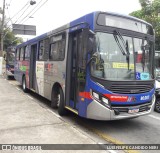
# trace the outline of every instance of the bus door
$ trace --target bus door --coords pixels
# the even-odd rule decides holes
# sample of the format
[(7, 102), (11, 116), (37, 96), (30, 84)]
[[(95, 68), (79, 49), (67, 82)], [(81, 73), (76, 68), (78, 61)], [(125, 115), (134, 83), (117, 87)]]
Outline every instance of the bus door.
[(83, 92), (85, 87), (85, 83), (84, 76), (82, 73), (82, 71), (85, 72), (85, 68), (82, 68), (83, 62), (82, 60), (83, 52), (83, 31), (78, 31), (80, 32), (71, 33), (69, 36), (69, 46), (67, 62), (67, 70), (66, 87), (66, 106), (68, 106), (76, 110), (77, 110), (78, 97), (79, 93), (79, 92)]
[(30, 75), (29, 73), (30, 77), (29, 81), (30, 79), (29, 85), (30, 83), (30, 88), (34, 90), (35, 90), (36, 84), (36, 75), (35, 77), (36, 71), (35, 73), (36, 69), (36, 58), (37, 48), (37, 44), (33, 44), (35, 45), (31, 45), (30, 61)]

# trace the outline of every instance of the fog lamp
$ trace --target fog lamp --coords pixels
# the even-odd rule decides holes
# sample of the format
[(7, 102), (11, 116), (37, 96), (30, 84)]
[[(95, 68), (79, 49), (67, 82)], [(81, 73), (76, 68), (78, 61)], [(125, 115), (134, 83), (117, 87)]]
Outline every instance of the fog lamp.
[(108, 105), (109, 103), (108, 99), (107, 99), (103, 97), (102, 96), (102, 101)]

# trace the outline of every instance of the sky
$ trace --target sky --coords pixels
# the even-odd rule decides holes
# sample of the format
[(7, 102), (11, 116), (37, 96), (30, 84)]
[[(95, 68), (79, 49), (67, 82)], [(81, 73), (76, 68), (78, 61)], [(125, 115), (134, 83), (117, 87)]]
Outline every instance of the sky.
[[(126, 15), (134, 11), (141, 9), (141, 7), (139, 3), (139, 0), (78, 0), (36, 0), (36, 4), (31, 6), (27, 5), (21, 12), (20, 10), (31, 0), (6, 0), (6, 8), (5, 13), (7, 17), (12, 19), (12, 23), (20, 24), (35, 25), (37, 30), (37, 35), (39, 35), (54, 29), (65, 24), (69, 23), (69, 22), (86, 14), (95, 11), (105, 11), (116, 12), (122, 14), (126, 14)], [(42, 4), (43, 5), (35, 14), (33, 13), (37, 10), (36, 9), (30, 14), (32, 15), (29, 19), (29, 17), (25, 18), (35, 7), (39, 8)], [(2, 0), (1, 0), (0, 5), (1, 8), (2, 6)], [(17, 13), (20, 11), (19, 15)]]

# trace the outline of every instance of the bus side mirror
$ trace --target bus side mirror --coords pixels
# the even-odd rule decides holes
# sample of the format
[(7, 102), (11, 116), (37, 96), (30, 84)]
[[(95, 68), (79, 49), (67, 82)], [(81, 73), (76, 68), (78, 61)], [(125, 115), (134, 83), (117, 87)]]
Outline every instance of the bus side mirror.
[(88, 50), (89, 52), (93, 52), (93, 50), (94, 46), (93, 48), (94, 43), (93, 38), (90, 37), (88, 41)]
[(95, 47), (94, 48), (95, 44), (95, 33), (91, 30), (89, 30), (89, 34), (88, 47), (88, 51), (92, 53), (93, 52)]
[(95, 60), (96, 62), (101, 60), (101, 56), (99, 52), (95, 52), (92, 56), (90, 60), (88, 61), (87, 65), (91, 63), (92, 60)]
[(101, 59), (101, 56), (99, 52), (95, 52), (92, 57), (96, 59), (98, 61), (102, 60)]

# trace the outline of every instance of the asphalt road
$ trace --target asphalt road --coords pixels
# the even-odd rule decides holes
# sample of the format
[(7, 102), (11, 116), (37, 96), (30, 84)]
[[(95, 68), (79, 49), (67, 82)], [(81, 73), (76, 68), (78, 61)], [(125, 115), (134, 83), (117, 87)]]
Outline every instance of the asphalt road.
[[(90, 120), (79, 117), (73, 113), (69, 113), (67, 116), (63, 117), (63, 121), (64, 120), (86, 132), (92, 137), (96, 137), (99, 142), (102, 143), (108, 142), (118, 144), (160, 144), (160, 114), (155, 112), (151, 114), (146, 116), (142, 116), (134, 119), (121, 120), (117, 121), (100, 121)], [(27, 92), (27, 96), (34, 100), (37, 103), (43, 107), (50, 110), (51, 111), (56, 115), (60, 117), (57, 112), (57, 110), (53, 110), (50, 106), (50, 102), (42, 97), (32, 92), (28, 93)], [(9, 82), (14, 85), (17, 90), (21, 90), (19, 91), (22, 92), (21, 86), (15, 81), (14, 80), (10, 80)], [(137, 151), (140, 152), (159, 152), (157, 151), (153, 151), (149, 150), (151, 151)]]

